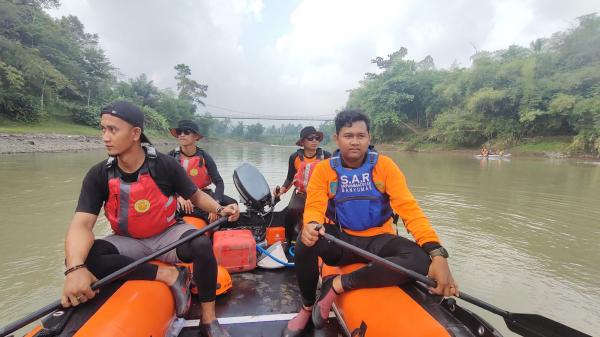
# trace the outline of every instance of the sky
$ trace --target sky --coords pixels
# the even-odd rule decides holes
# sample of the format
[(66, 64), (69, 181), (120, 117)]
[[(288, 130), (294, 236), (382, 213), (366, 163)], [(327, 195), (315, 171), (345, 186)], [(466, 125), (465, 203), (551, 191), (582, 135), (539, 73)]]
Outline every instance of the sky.
[(61, 7), (49, 11), (52, 16), (76, 15), (85, 26), (87, 32), (99, 34), (101, 46), (124, 80), (145, 73), (160, 88), (176, 88), (174, 65), (184, 63), (191, 67), (193, 79), (208, 86), (207, 107), (198, 109), (200, 113), (210, 112), (214, 115), (245, 116), (259, 115), (297, 117), (331, 117), (346, 104), (349, 89), (356, 88), (366, 72), (378, 72), (370, 60), (378, 56), (384, 57), (405, 46), (408, 50), (407, 59), (421, 60), (428, 55), (432, 56), (438, 68), (446, 68), (455, 62), (463, 66), (470, 66), (470, 56), (477, 50), (499, 50), (514, 44), (528, 46), (531, 41), (569, 28), (579, 16), (600, 11), (600, 0), (377, 0), (363, 1), (341, 0), (126, 0), (61, 0)]

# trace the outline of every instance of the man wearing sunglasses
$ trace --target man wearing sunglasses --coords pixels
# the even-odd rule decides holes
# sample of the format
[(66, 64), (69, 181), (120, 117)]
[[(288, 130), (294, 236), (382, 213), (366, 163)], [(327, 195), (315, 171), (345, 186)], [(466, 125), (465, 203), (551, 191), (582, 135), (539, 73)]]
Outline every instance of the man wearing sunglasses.
[(301, 222), (306, 196), (306, 189), (311, 174), (314, 168), (319, 161), (330, 158), (332, 154), (318, 147), (325, 134), (316, 130), (313, 126), (307, 126), (300, 131), (300, 138), (295, 145), (302, 147), (290, 155), (287, 177), (282, 186), (275, 188), (274, 195), (279, 196), (285, 193), (294, 185), (295, 189), (287, 208), (287, 213), (285, 222), (287, 239), (291, 242), (295, 238), (294, 234), (295, 226)]
[[(177, 127), (170, 129), (170, 134), (177, 138), (180, 145), (175, 149), (169, 152), (169, 155), (175, 158), (184, 169), (194, 184), (200, 189), (211, 196), (221, 205), (227, 205), (237, 203), (234, 199), (224, 194), (224, 182), (212, 157), (205, 151), (197, 146), (197, 142), (203, 137), (200, 132), (198, 125), (194, 121), (183, 120), (179, 122)], [(213, 212), (208, 213), (194, 207), (191, 201), (180, 196), (177, 199), (179, 209), (182, 214), (200, 218), (206, 221), (215, 221), (219, 216)], [(213, 183), (216, 189), (213, 191), (208, 187)]]
[[(157, 152), (143, 132), (144, 124), (144, 114), (140, 108), (128, 102), (116, 101), (104, 107), (101, 112), (102, 139), (105, 144), (109, 158), (92, 167), (84, 178), (75, 214), (67, 231), (65, 246), (66, 266), (64, 287), (61, 300), (63, 307), (76, 306), (91, 299), (96, 295), (90, 286), (94, 282), (196, 231), (195, 227), (177, 220), (175, 216), (176, 206), (175, 195), (185, 196), (201, 209), (229, 217), (229, 221), (236, 221), (239, 217), (239, 210), (236, 204), (223, 207), (195, 186), (178, 163), (168, 156)], [(169, 265), (144, 264), (125, 276), (124, 279), (157, 280), (169, 286), (174, 298), (176, 316), (183, 317), (191, 304), (190, 283), (190, 274), (187, 268), (171, 266), (180, 262), (193, 262), (194, 270), (193, 278), (200, 290), (199, 295), (202, 308), (201, 330), (208, 336), (230, 336), (220, 327), (215, 314), (215, 297), (217, 278), (217, 265), (210, 240), (202, 235), (158, 258)], [(92, 230), (102, 207), (114, 234), (96, 240)]]

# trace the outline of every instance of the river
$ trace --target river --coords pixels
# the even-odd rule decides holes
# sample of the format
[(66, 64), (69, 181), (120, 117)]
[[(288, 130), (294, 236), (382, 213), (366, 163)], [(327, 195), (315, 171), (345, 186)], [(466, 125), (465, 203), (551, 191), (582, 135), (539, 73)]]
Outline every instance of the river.
[[(511, 312), (538, 313), (590, 334), (598, 334), (600, 327), (600, 243), (600, 166), (566, 160), (515, 158), (511, 160), (481, 160), (470, 156), (438, 153), (431, 154), (384, 151), (402, 168), (410, 187), (449, 251), (452, 271), (463, 291)], [(66, 229), (74, 210), (83, 177), (90, 167), (104, 158), (105, 154), (101, 149), (81, 152), (0, 155), (0, 325), (4, 325), (58, 298), (62, 285), (63, 242)], [(216, 161), (226, 182), (226, 193), (239, 199), (231, 178), (234, 168), (244, 161), (253, 164), (260, 169), (271, 186), (283, 183), (287, 170), (288, 156), (295, 148), (271, 146), (209, 143), (206, 148)], [(517, 336), (509, 332), (500, 318), (481, 309), (467, 305), (487, 319), (506, 336)], [(101, 236), (110, 232), (106, 222), (103, 218), (95, 228), (96, 235)], [(288, 194), (278, 208), (284, 207), (289, 198)]]

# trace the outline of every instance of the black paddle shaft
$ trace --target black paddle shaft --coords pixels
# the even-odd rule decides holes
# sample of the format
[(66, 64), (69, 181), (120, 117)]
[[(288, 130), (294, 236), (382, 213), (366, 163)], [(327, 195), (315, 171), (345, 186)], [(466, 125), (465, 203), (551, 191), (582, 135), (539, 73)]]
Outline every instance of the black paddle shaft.
[[(113, 282), (134, 270), (141, 265), (146, 263), (166, 253), (195, 238), (200, 236), (209, 231), (218, 227), (226, 221), (228, 217), (221, 217), (221, 218), (211, 223), (205, 227), (197, 231), (192, 234), (178, 240), (153, 253), (130, 264), (116, 271), (96, 282), (91, 287), (92, 290), (96, 290), (108, 284)], [(0, 337), (4, 337), (13, 332), (42, 317), (61, 307), (61, 301), (57, 300), (30, 314), (16, 321), (15, 321), (0, 329)]]
[[(459, 298), (493, 313), (503, 317), (508, 328), (514, 332), (526, 337), (593, 337), (560, 323), (539, 315), (527, 314), (511, 313), (476, 298), (461, 291)], [(374, 263), (377, 263), (394, 271), (403, 273), (416, 280), (430, 287), (437, 287), (436, 281), (414, 271), (394, 263), (384, 258), (355, 246), (325, 232), (322, 237)], [(321, 227), (315, 229), (319, 230)]]

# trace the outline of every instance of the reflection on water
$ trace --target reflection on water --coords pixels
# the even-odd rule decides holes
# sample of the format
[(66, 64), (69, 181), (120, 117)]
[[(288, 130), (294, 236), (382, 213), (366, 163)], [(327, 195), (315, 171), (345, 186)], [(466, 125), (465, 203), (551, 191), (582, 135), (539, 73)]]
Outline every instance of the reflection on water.
[[(442, 154), (418, 154), (387, 151), (402, 169), (412, 190), (450, 252), (452, 269), (462, 289), (474, 296), (513, 312), (538, 313), (567, 324), (590, 334), (600, 331), (600, 274), (595, 262), (600, 258), (600, 227), (597, 222), (600, 217), (600, 166), (567, 161), (513, 158), (509, 161), (477, 159), (472, 157)], [(30, 312), (58, 297), (62, 284), (63, 241), (66, 227), (73, 213), (82, 178), (91, 166), (105, 157), (103, 151), (73, 153), (0, 155), (0, 182), (3, 190), (0, 196), (0, 326)], [(243, 162), (253, 163), (261, 170), (272, 187), (283, 182), (287, 171), (287, 159), (294, 148), (256, 145), (212, 144), (206, 148), (216, 161), (226, 182), (226, 194), (239, 198), (231, 179), (234, 168)], [(516, 336), (506, 330), (503, 320), (480, 309), (474, 309), (508, 336)], [(103, 218), (95, 228), (97, 236), (105, 235), (110, 231)], [(287, 194), (278, 208), (284, 207), (289, 198)]]

